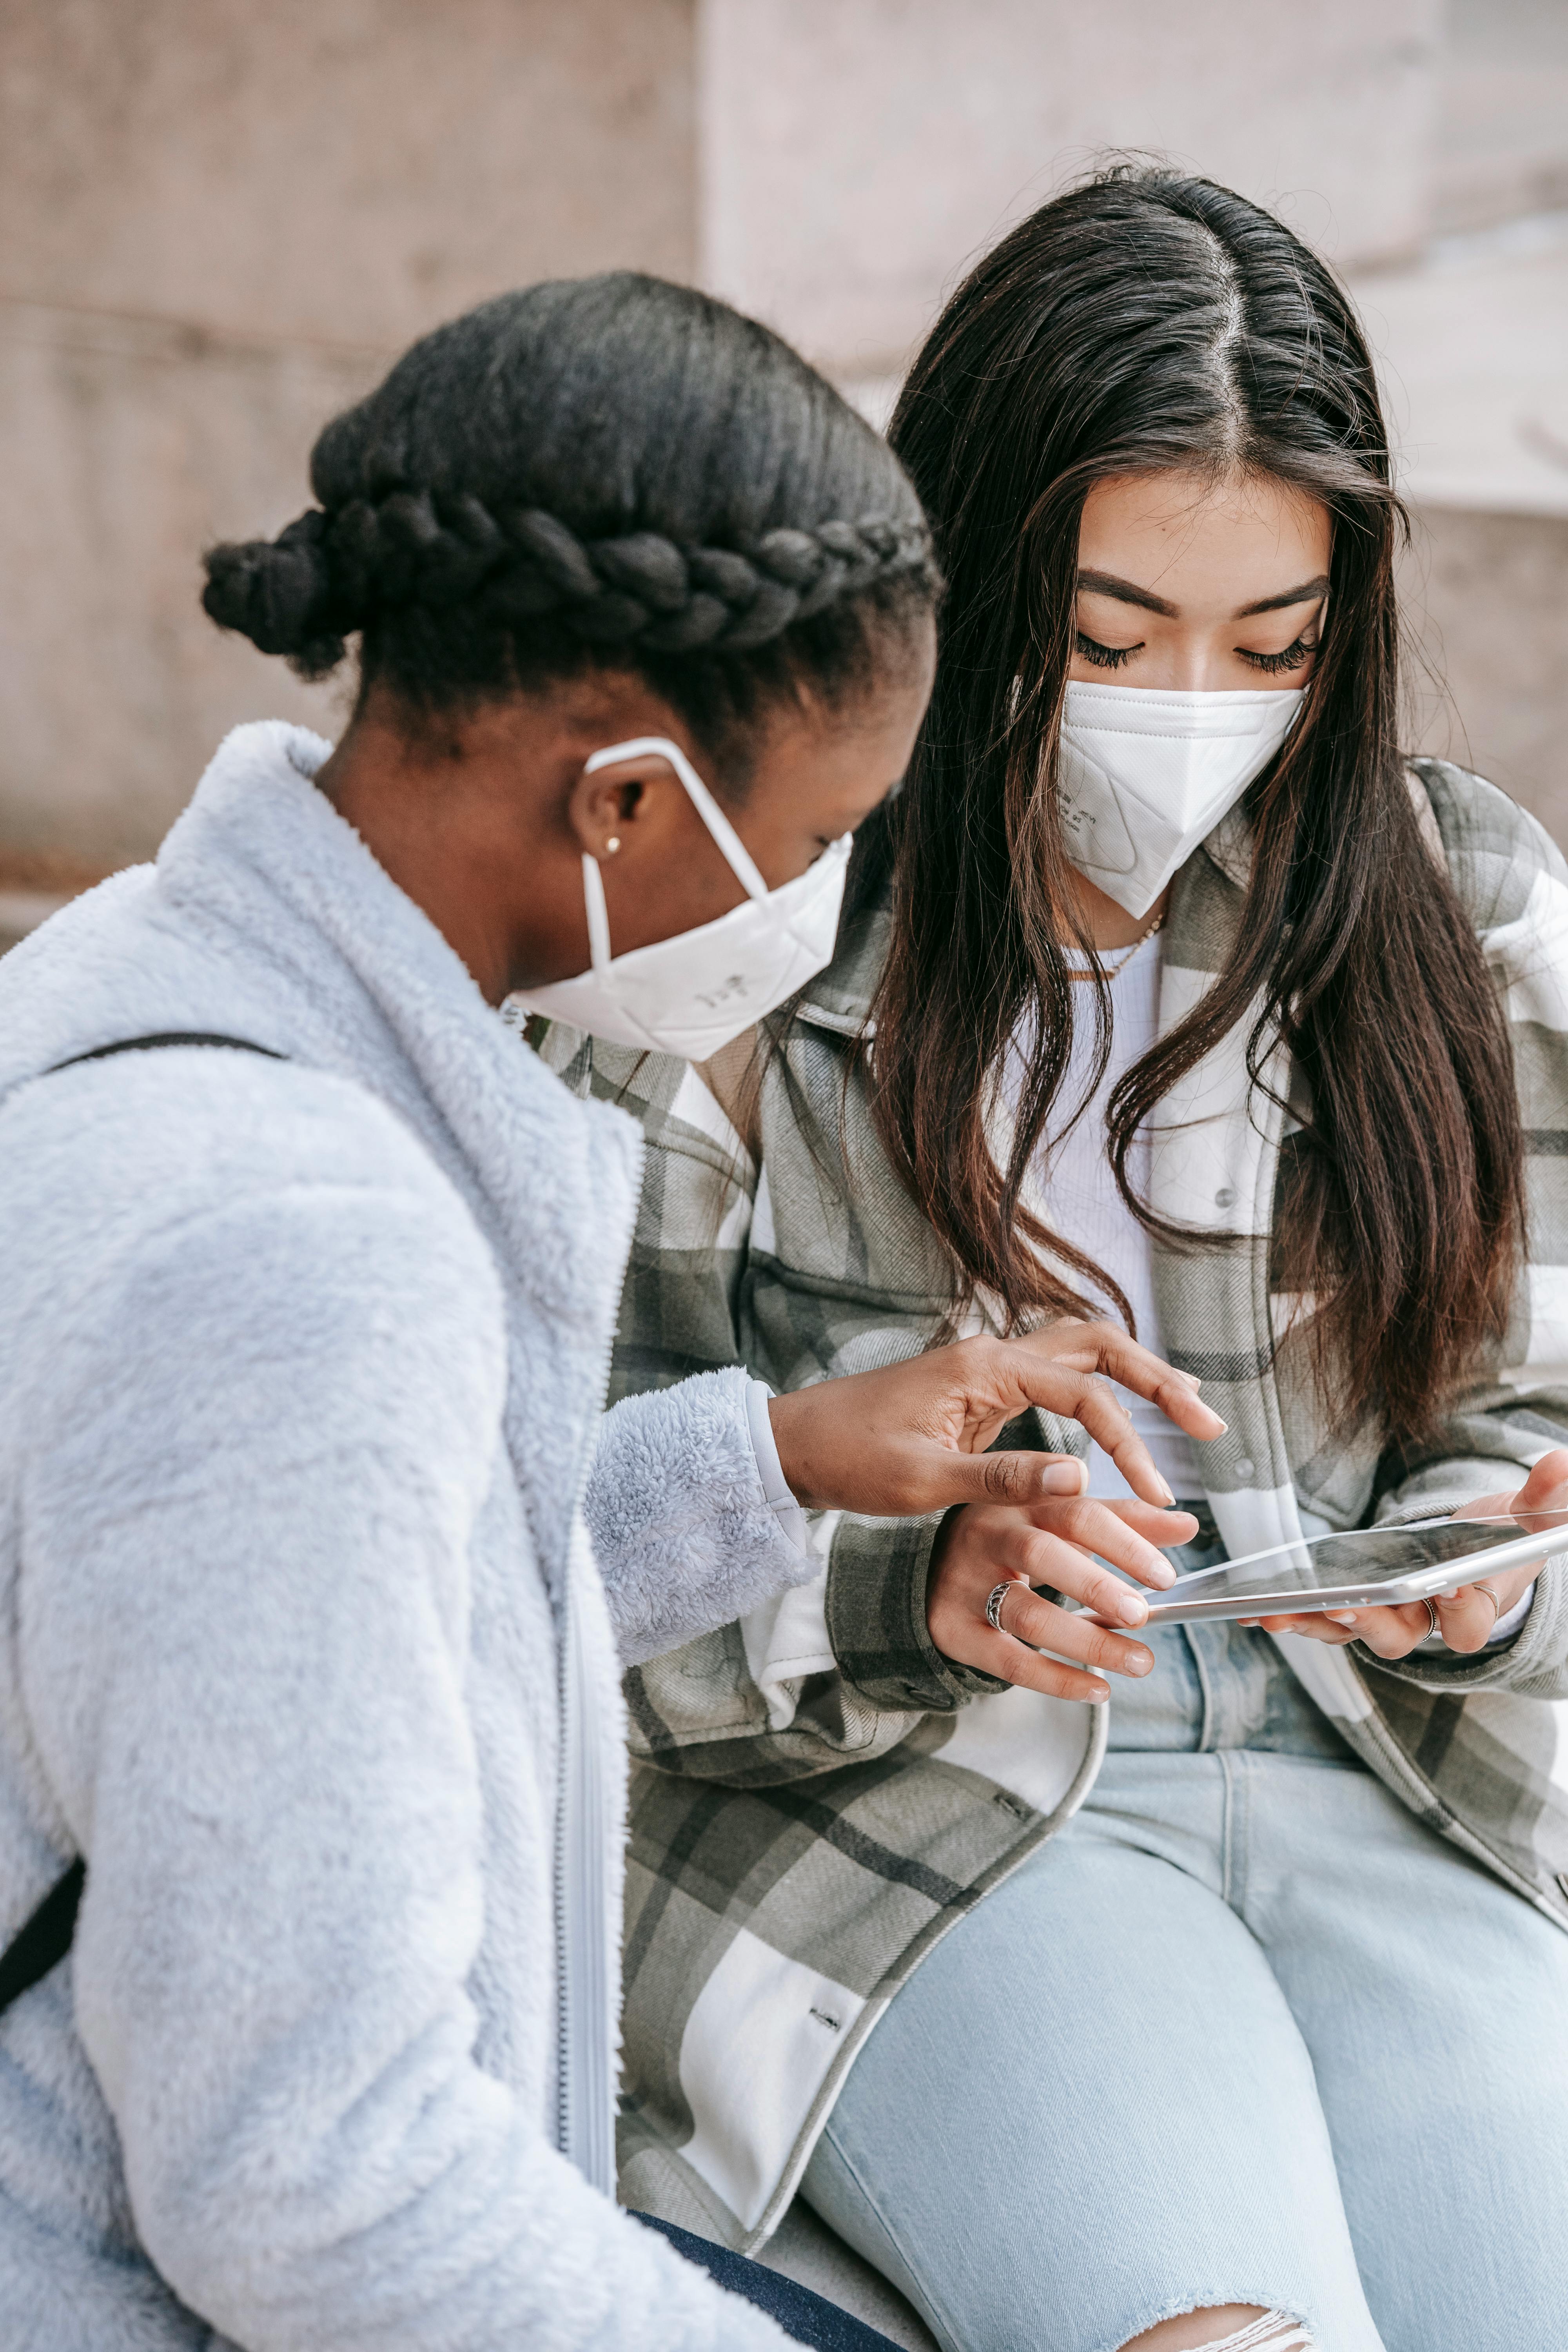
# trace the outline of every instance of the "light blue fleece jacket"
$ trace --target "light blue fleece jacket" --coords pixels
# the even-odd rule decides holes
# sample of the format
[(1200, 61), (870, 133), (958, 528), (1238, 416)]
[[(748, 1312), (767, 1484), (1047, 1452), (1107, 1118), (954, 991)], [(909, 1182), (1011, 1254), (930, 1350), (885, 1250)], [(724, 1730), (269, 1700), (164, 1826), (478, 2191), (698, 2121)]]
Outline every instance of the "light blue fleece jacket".
[[(458, 959), (310, 782), (328, 746), (276, 723), (232, 734), (158, 857), (68, 908), (0, 965), (0, 1937), (6, 1942), (75, 1853), (88, 1874), (73, 1955), (0, 2020), (0, 2343), (6, 2352), (761, 2352), (785, 2338), (613, 2206), (559, 2150), (603, 2152), (613, 2080), (624, 1788), (618, 1664), (738, 1615), (813, 1566), (783, 1535), (756, 1466), (742, 1374), (714, 1375), (600, 1414), (640, 1167), (632, 1120), (573, 1098), (486, 1006)], [(64, 1058), (121, 1037), (189, 1030), (232, 1033), (289, 1057), (195, 1048), (129, 1054), (40, 1076)]]

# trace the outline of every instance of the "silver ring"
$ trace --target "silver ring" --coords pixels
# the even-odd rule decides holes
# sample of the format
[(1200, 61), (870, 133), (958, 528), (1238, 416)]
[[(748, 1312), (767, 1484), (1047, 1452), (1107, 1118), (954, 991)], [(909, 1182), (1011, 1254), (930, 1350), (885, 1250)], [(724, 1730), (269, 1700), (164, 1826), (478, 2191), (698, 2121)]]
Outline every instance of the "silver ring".
[(1001, 1622), (1001, 1606), (1005, 1597), (1014, 1588), (1015, 1580), (1009, 1579), (998, 1583), (991, 1591), (984, 1605), (984, 1618), (990, 1626), (1000, 1633), (1006, 1632)]
[(1424, 1601), (1429, 1616), (1427, 1633), (1422, 1639), (1429, 1639), (1441, 1634), (1441, 1626), (1436, 1604), (1430, 1597)]
[(1495, 1632), (1500, 1614), (1500, 1600), (1491, 1586), (1484, 1581), (1479, 1581), (1473, 1589), (1483, 1593), (1491, 1601), (1493, 1609), (1493, 1623), (1491, 1631)]

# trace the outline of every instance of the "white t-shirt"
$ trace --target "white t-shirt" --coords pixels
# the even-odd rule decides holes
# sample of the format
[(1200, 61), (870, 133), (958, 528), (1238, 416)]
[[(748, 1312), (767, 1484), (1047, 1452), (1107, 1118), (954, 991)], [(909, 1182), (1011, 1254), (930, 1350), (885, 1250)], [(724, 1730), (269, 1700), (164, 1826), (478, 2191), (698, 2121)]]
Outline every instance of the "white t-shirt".
[[(1042, 1152), (1034, 1171), (1032, 1192), (1050, 1231), (1077, 1246), (1119, 1284), (1133, 1310), (1139, 1340), (1158, 1356), (1165, 1352), (1153, 1289), (1152, 1237), (1124, 1204), (1109, 1164), (1105, 1119), (1110, 1096), (1121, 1076), (1153, 1045), (1157, 1033), (1162, 942), (1158, 934), (1138, 949), (1109, 981), (1112, 1015), (1111, 1052), (1096, 1093), (1068, 1133)], [(1205, 1492), (1197, 1449), (1152, 1403), (1113, 1383), (1160, 1472), (1178, 1500), (1199, 1500)], [(1081, 1098), (1092, 1066), (1094, 993), (1086, 982), (1078, 991), (1082, 1000), (1068, 1072), (1058, 1098), (1067, 1116)], [(1108, 1498), (1130, 1496), (1133, 1491), (1101, 1447), (1090, 1443), (1089, 1492)], [(1495, 1624), (1488, 1648), (1513, 1638), (1529, 1614), (1534, 1585)], [(1150, 1160), (1147, 1139), (1140, 1136), (1129, 1158), (1129, 1175), (1137, 1196), (1145, 1198)], [(1309, 1534), (1328, 1533), (1329, 1523), (1303, 1511), (1303, 1523)], [(1068, 951), (1068, 967), (1089, 971), (1088, 960)], [(1121, 1320), (1106, 1302), (1107, 1320)]]
[[(1165, 1350), (1153, 1292), (1152, 1237), (1127, 1207), (1116, 1185), (1107, 1154), (1106, 1109), (1118, 1080), (1154, 1045), (1157, 1031), (1162, 944), (1158, 934), (1142, 945), (1109, 980), (1113, 1025), (1111, 1054), (1094, 1096), (1068, 1134), (1042, 1151), (1034, 1171), (1031, 1195), (1051, 1231), (1079, 1248), (1120, 1285), (1134, 1312), (1138, 1339), (1159, 1356)], [(1205, 1491), (1194, 1443), (1151, 1402), (1117, 1385), (1116, 1393), (1132, 1413), (1133, 1423), (1175, 1497), (1201, 1498)], [(1071, 1059), (1058, 1101), (1067, 1116), (1081, 1098), (1093, 1064), (1095, 993), (1087, 982), (1074, 989), (1078, 1003)], [(1124, 1498), (1133, 1492), (1109, 1455), (1094, 1444), (1089, 1455), (1089, 1493)], [(1148, 1179), (1149, 1143), (1140, 1137), (1129, 1159), (1133, 1191), (1142, 1198)], [(1121, 1320), (1114, 1307), (1089, 1297), (1112, 1323)], [(1089, 970), (1088, 961), (1068, 953), (1069, 968)], [(1062, 1269), (1078, 1288), (1084, 1286), (1069, 1267)]]

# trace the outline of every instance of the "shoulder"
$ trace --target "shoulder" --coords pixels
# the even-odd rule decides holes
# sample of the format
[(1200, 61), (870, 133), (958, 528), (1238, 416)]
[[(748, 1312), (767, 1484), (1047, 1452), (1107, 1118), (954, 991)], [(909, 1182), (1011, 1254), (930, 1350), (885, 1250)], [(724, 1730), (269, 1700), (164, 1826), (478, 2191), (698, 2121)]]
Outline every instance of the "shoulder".
[(527, 1032), (542, 1063), (578, 1098), (607, 1101), (626, 1109), (647, 1126), (651, 1118), (669, 1109), (690, 1066), (682, 1059), (667, 1054), (616, 1044), (552, 1019)]
[(186, 1270), (199, 1264), (223, 1291), (230, 1287), (225, 1268), (249, 1268), (239, 1286), (256, 1314), (268, 1303), (255, 1272), (265, 1263), (275, 1295), (298, 1296), (324, 1278), (395, 1290), (409, 1307), (418, 1294), (430, 1314), (445, 1317), (448, 1298), (482, 1322), (500, 1321), (500, 1286), (492, 1257), (463, 1200), (421, 1142), (387, 1105), (353, 1080), (239, 1050), (205, 1047), (129, 1054), (51, 1073), (16, 1088), (0, 1110), (0, 1255), (29, 1268), (39, 1307), (52, 1322), (71, 1300), (144, 1293), (146, 1282), (185, 1292)]
[(889, 894), (885, 893), (845, 919), (830, 964), (802, 991), (796, 1005), (796, 1018), (813, 1027), (849, 1039), (858, 1037), (868, 1020), (892, 941), (892, 916)]
[(75, 1166), (99, 1189), (106, 1181), (114, 1192), (173, 1186), (180, 1192), (248, 1191), (302, 1181), (393, 1183), (451, 1192), (426, 1148), (384, 1100), (362, 1084), (291, 1059), (237, 1045), (162, 1046), (77, 1062), (23, 1082), (8, 1094), (3, 1106), (8, 1171), (27, 1160), (54, 1160), (62, 1178)]
[(1453, 762), (1420, 757), (1408, 762), (1435, 819), (1450, 879), (1477, 931), (1483, 936), (1548, 915), (1561, 921), (1560, 908), (1568, 913), (1568, 865), (1541, 823), (1496, 785)]
[[(662, 1225), (665, 1210), (675, 1208), (666, 1191), (670, 1181), (680, 1182), (688, 1162), (699, 1163), (703, 1173), (697, 1179), (705, 1194), (713, 1181), (747, 1189), (752, 1171), (747, 1141), (731, 1117), (731, 1105), (718, 1066), (727, 1066), (731, 1047), (700, 1068), (673, 1055), (628, 1048), (552, 1022), (536, 1043), (541, 1061), (580, 1099), (609, 1103), (637, 1120), (648, 1152), (670, 1160), (658, 1184), (644, 1188), (642, 1223), (645, 1239), (650, 1221)], [(756, 1033), (748, 1031), (733, 1045), (748, 1055)]]

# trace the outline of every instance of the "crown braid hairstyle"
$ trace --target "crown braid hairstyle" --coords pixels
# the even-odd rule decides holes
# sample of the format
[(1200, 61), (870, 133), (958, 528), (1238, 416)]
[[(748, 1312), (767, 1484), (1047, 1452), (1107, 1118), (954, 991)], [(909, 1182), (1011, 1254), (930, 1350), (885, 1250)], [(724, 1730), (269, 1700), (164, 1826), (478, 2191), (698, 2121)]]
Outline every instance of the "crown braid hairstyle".
[(703, 746), (744, 769), (742, 730), (761, 702), (805, 687), (831, 701), (866, 683), (889, 648), (936, 601), (937, 576), (918, 499), (884, 441), (782, 340), (718, 300), (648, 276), (623, 272), (544, 283), (494, 299), (426, 336), (404, 356), (375, 392), (325, 426), (311, 455), (315, 506), (271, 540), (214, 547), (206, 556), (205, 611), (310, 678), (333, 670), (358, 635), (363, 689), (380, 680), (415, 712), (450, 711), (606, 664), (638, 673), (679, 711)]
[[(1074, 1023), (1096, 1010), (1076, 1003), (1063, 943), (1086, 945), (1058, 808), (1056, 752), (1074, 634), (1079, 518), (1098, 480), (1168, 469), (1273, 478), (1323, 503), (1331, 520), (1331, 594), (1301, 720), (1245, 798), (1255, 852), (1233, 960), (1198, 1003), (1121, 1079), (1109, 1106), (1107, 1150), (1121, 1198), (1167, 1247), (1201, 1248), (1205, 1237), (1161, 1222), (1132, 1188), (1132, 1146), (1176, 1081), (1238, 1028), (1255, 1080), (1276, 1034), (1287, 1045), (1304, 1096), (1282, 1159), (1270, 1286), (1316, 1300), (1304, 1343), (1337, 1428), (1372, 1422), (1403, 1443), (1424, 1435), (1456, 1386), (1483, 1368), (1508, 1322), (1524, 1230), (1521, 1128), (1509, 1037), (1470, 920), (1423, 842), (1400, 743), (1394, 553), (1403, 530), (1372, 360), (1351, 300), (1320, 259), (1271, 215), (1222, 186), (1166, 169), (1122, 165), (1071, 188), (1013, 228), (953, 293), (910, 371), (889, 433), (931, 516), (947, 583), (936, 686), (905, 789), (858, 832), (846, 912), (891, 896), (892, 938), (877, 999), (872, 1106), (883, 1143), (949, 1253), (958, 1300), (987, 1291), (1012, 1325), (1083, 1310), (1083, 1294), (1119, 1300), (1115, 1284), (1031, 1213), (1024, 1185), (1044, 1139), (1062, 1132)], [(1013, 1040), (1026, 1042), (1010, 1148), (999, 1162), (987, 1114)], [(1109, 1049), (1109, 996), (1097, 987), (1100, 1055)]]

